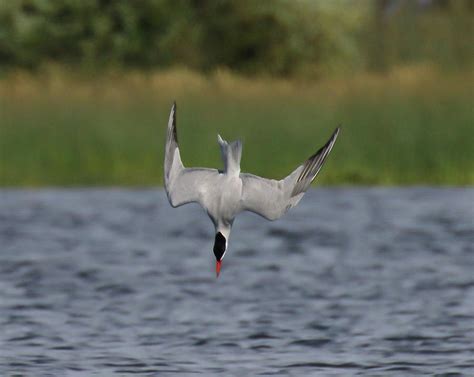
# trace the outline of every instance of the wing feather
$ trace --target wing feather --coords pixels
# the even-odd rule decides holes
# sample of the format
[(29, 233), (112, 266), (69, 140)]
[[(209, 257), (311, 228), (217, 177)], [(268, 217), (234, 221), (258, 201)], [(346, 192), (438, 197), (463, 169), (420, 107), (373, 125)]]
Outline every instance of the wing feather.
[(301, 165), (296, 168), (292, 173), (282, 180), (276, 180), (268, 179), (249, 174), (244, 173), (240, 175), (243, 183), (242, 196), (241, 202), (242, 210), (250, 211), (258, 214), (269, 220), (275, 220), (279, 218), (291, 208), (297, 205), (312, 182), (318, 174), (322, 167), (334, 144), (340, 131), (340, 126), (333, 133), (327, 143)]
[(199, 202), (203, 207), (203, 195), (208, 189), (219, 173), (216, 169), (198, 168), (185, 168), (181, 160), (178, 142), (176, 120), (176, 103), (173, 103), (169, 117), (166, 142), (165, 150), (164, 169), (164, 181), (165, 189), (169, 201), (172, 206), (177, 207), (192, 202)]

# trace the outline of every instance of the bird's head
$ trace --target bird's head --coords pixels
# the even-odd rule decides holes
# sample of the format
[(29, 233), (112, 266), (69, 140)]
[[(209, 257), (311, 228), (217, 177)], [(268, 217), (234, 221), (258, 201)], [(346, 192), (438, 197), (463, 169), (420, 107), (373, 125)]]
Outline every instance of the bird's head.
[(217, 232), (215, 237), (215, 241), (213, 250), (216, 260), (216, 276), (218, 277), (220, 273), (221, 266), (222, 260), (224, 257), (226, 250), (227, 246), (227, 242), (226, 238), (221, 232)]

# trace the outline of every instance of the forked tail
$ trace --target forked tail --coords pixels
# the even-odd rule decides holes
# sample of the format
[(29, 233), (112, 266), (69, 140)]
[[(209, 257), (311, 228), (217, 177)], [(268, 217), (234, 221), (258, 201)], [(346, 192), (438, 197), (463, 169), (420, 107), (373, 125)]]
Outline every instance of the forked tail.
[(221, 148), (221, 154), (224, 164), (224, 171), (228, 174), (240, 174), (240, 164), (242, 153), (242, 143), (240, 140), (229, 142), (225, 141), (219, 134), (218, 137), (218, 142)]

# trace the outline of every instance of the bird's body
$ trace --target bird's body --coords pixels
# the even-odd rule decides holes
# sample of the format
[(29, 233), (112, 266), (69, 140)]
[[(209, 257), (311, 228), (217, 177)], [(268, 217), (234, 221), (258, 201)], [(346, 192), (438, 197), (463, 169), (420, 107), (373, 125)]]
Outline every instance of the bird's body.
[(242, 182), (239, 176), (229, 175), (223, 171), (217, 175), (213, 183), (212, 187), (209, 188), (208, 195), (204, 195), (202, 206), (206, 210), (208, 215), (214, 224), (217, 230), (228, 237), (230, 233), (230, 228), (236, 216), (240, 210), (240, 203), (242, 192)]
[(165, 154), (164, 171), (165, 188), (170, 204), (175, 207), (191, 202), (198, 202), (207, 213), (215, 227), (216, 235), (214, 247), (214, 252), (217, 262), (216, 271), (219, 275), (221, 263), (226, 251), (233, 222), (236, 216), (243, 211), (250, 211), (258, 214), (269, 220), (276, 220), (298, 203), (311, 183), (319, 172), (334, 144), (339, 132), (339, 127), (335, 130), (328, 142), (313, 155), (285, 178), (281, 180), (266, 179), (250, 174), (240, 172), (240, 163), (242, 152), (242, 145), (240, 141), (227, 142), (218, 135), (218, 140), (224, 165), (224, 170), (201, 168), (185, 168), (182, 163), (178, 143), (176, 123), (176, 105), (174, 104), (171, 110), (168, 126)]

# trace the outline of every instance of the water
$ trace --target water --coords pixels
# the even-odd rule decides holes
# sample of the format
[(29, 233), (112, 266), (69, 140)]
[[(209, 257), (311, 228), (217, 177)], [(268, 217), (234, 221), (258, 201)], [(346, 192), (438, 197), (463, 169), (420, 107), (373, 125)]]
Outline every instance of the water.
[(474, 375), (474, 189), (335, 189), (317, 189), (308, 193), (299, 205), (278, 222), (268, 222), (250, 213), (237, 218), (219, 280), (215, 280), (212, 224), (197, 205), (171, 209), (161, 190), (88, 190), (0, 191), (0, 375), (57, 376), (167, 375), (284, 376), (355, 376)]

